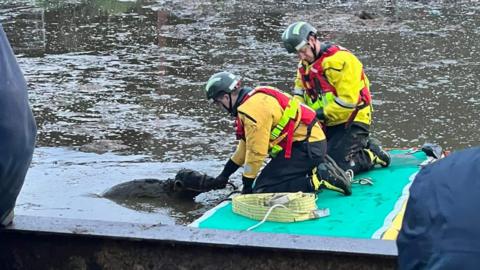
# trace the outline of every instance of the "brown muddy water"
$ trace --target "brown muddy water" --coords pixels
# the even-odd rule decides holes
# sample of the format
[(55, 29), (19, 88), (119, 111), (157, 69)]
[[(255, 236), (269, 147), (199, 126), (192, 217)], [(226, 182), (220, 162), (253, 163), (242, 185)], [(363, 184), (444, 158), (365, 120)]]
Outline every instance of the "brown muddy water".
[[(478, 92), (480, 68), (480, 5), (478, 1), (318, 1), (314, 4), (303, 1), (173, 1), (151, 0), (126, 1), (106, 0), (41, 0), (19, 1), (0, 0), (0, 21), (5, 29), (28, 81), (31, 104), (38, 124), (38, 142), (33, 162), (17, 204), (16, 213), (33, 215), (152, 223), (187, 224), (226, 195), (228, 190), (198, 196), (194, 202), (142, 200), (117, 203), (93, 196), (118, 183), (143, 178), (167, 179), (173, 177), (180, 168), (196, 169), (214, 175), (218, 173), (235, 147), (232, 121), (215, 108), (209, 107), (204, 98), (203, 84), (212, 73), (225, 69), (242, 75), (246, 85), (269, 84), (287, 91), (292, 90), (296, 59), (282, 48), (280, 38), (283, 29), (295, 20), (307, 20), (319, 29), (322, 38), (334, 41), (353, 51), (364, 63), (366, 72), (371, 80), (375, 108), (373, 134), (389, 147), (415, 147), (427, 142), (435, 142), (452, 151), (480, 144), (480, 96)], [(373, 16), (371, 20), (359, 15), (363, 10)], [(239, 181), (238, 173), (233, 179)]]

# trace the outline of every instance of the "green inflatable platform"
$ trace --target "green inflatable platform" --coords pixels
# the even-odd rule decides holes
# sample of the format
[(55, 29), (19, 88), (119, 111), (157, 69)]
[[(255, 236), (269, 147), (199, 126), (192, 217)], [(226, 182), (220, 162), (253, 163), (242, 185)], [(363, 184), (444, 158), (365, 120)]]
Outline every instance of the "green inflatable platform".
[[(376, 168), (366, 173), (360, 174), (354, 178), (371, 178), (373, 185), (352, 184), (352, 190), (353, 194), (348, 197), (336, 192), (325, 190), (319, 193), (317, 202), (318, 208), (328, 208), (330, 212), (329, 216), (314, 220), (291, 223), (266, 222), (252, 231), (259, 232), (282, 233), (290, 234), (359, 238), (367, 238), (380, 239), (385, 232), (390, 228), (394, 219), (400, 212), (408, 196), (408, 189), (421, 163), (427, 159), (426, 155), (422, 152), (415, 152), (411, 150), (391, 150), (392, 160), (391, 165), (387, 168)], [(224, 202), (207, 212), (200, 218), (194, 222), (190, 226), (194, 227), (227, 230), (242, 231), (260, 222), (233, 213), (231, 202)]]

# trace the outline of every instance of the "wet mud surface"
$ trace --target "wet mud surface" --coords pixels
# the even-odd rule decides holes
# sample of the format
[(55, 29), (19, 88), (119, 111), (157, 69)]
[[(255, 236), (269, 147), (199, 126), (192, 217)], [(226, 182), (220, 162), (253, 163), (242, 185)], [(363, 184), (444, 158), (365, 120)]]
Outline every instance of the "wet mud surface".
[[(313, 3), (301, 1), (174, 1), (150, 0), (128, 1), (101, 0), (21, 1), (0, 1), (0, 18), (28, 82), (30, 99), (39, 129), (36, 153), (17, 207), (17, 213), (126, 221), (177, 223), (187, 224), (229, 191), (198, 196), (194, 202), (142, 201), (117, 204), (108, 200), (85, 195), (98, 194), (112, 186), (135, 179), (152, 178), (162, 180), (173, 176), (180, 168), (191, 168), (216, 176), (235, 147), (232, 121), (215, 108), (209, 107), (204, 98), (203, 83), (214, 72), (224, 69), (244, 75), (244, 84), (268, 84), (287, 91), (292, 90), (296, 59), (282, 48), (279, 37), (286, 26), (295, 20), (307, 20), (318, 28), (321, 38), (334, 41), (353, 51), (362, 61), (372, 84), (374, 111), (373, 134), (389, 147), (415, 147), (427, 142), (439, 143), (449, 151), (477, 145), (480, 140), (480, 96), (478, 92), (480, 68), (480, 3), (473, 1), (322, 1)], [(235, 175), (233, 180), (239, 182), (239, 176)]]

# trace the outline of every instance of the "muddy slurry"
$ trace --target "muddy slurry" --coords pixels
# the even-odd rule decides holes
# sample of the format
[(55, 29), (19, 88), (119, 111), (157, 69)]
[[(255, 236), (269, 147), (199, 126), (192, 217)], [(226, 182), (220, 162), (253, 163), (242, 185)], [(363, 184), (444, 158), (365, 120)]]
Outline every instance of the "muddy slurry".
[[(480, 140), (480, 100), (477, 89), (480, 84), (480, 5), (478, 1), (409, 1), (405, 0), (387, 1), (174, 1), (152, 0), (130, 1), (102, 0), (72, 1), (0, 1), (0, 18), (28, 82), (30, 99), (38, 127), (38, 149), (20, 199), (18, 213), (129, 221), (168, 222), (186, 223), (202, 209), (224, 195), (221, 190), (196, 195), (194, 205), (178, 203), (156, 205), (146, 201), (119, 206), (111, 201), (81, 197), (87, 193), (97, 193), (133, 179), (172, 179), (182, 167), (217, 175), (236, 147), (232, 119), (205, 101), (204, 83), (213, 72), (226, 70), (243, 75), (243, 85), (271, 85), (286, 91), (292, 91), (297, 59), (282, 48), (281, 34), (285, 27), (296, 20), (306, 20), (318, 28), (320, 38), (339, 43), (359, 57), (371, 82), (374, 109), (372, 134), (387, 147), (417, 147), (426, 142), (438, 143), (448, 151), (477, 145)], [(241, 182), (238, 173), (232, 180)]]
[[(202, 205), (195, 202), (194, 197), (200, 193), (184, 190), (174, 190), (175, 179), (157, 180), (159, 179), (137, 179), (116, 185), (97, 195), (95, 197), (108, 199), (124, 207), (137, 211), (141, 211), (155, 213), (155, 208), (166, 208), (174, 206), (177, 211), (191, 212), (191, 216), (196, 216), (196, 217), (200, 216), (203, 211), (196, 215), (195, 215), (195, 211), (202, 208)], [(185, 221), (191, 221), (188, 217)]]
[(91, 152), (101, 154), (108, 152), (112, 152), (126, 150), (130, 148), (126, 145), (125, 146), (121, 140), (97, 140), (90, 143), (82, 145), (77, 149), (83, 152)]

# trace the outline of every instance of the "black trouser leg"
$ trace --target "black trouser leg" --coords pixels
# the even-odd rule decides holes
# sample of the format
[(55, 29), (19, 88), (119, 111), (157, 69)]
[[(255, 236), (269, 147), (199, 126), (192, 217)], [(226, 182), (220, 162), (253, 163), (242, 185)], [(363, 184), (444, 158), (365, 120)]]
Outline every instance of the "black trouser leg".
[[(314, 192), (314, 189), (311, 180), (312, 169), (320, 164), (324, 159), (326, 152), (326, 142), (323, 141), (311, 143), (305, 142), (295, 142), (292, 148), (291, 159), (286, 159), (283, 151), (281, 152), (266, 165), (256, 180), (253, 192), (258, 193), (283, 192), (295, 192), (299, 191), (306, 192)], [(308, 146), (310, 149), (311, 156), (309, 156)]]
[(335, 126), (327, 127), (327, 132), (326, 132), (328, 144), (327, 151), (328, 155), (333, 158), (340, 168), (346, 170), (351, 169), (356, 173), (369, 170), (373, 167), (367, 152), (364, 151), (367, 145), (369, 133), (368, 126), (357, 123), (353, 123), (349, 129), (345, 129), (344, 124)]

